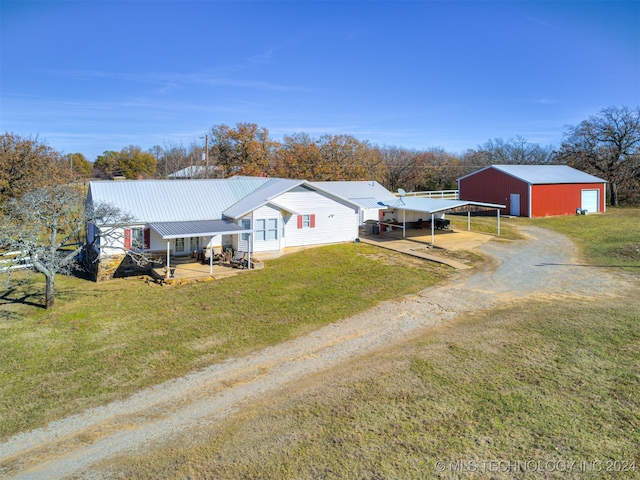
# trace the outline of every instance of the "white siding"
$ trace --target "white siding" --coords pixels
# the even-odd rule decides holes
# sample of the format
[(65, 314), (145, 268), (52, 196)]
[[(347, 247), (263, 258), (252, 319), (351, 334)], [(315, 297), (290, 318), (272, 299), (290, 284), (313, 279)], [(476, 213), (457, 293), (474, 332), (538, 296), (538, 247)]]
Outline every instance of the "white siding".
[[(274, 251), (280, 251), (281, 247), (282, 225), (282, 216), (279, 209), (267, 205), (259, 208), (253, 212), (253, 222), (252, 227), (255, 232), (253, 236), (253, 249), (256, 253)], [(269, 220), (274, 220), (274, 218), (277, 222), (276, 238), (263, 240), (260, 239), (259, 224), (259, 220), (263, 220), (265, 223), (265, 228), (269, 230)], [(247, 242), (240, 242), (246, 245)]]
[(282, 206), (300, 214), (315, 214), (315, 228), (297, 228), (297, 215), (289, 216), (285, 224), (285, 238), (287, 247), (303, 246), (344, 242), (355, 240), (358, 236), (358, 227), (359, 221), (357, 208), (337, 200), (322, 193), (308, 190), (304, 191), (298, 190), (288, 192), (272, 200)]

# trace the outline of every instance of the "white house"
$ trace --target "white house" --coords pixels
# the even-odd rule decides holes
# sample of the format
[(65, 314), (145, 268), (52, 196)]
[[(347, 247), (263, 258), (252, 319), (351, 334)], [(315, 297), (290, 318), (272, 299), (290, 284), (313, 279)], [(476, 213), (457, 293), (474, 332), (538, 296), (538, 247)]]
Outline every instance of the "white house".
[[(109, 278), (131, 249), (138, 244), (144, 252), (155, 252), (166, 257), (188, 255), (205, 247), (219, 246), (250, 253), (262, 259), (277, 257), (288, 248), (354, 241), (358, 237), (359, 205), (321, 186), (302, 180), (250, 177), (234, 177), (226, 179), (170, 181), (166, 180), (110, 181), (90, 182), (86, 204), (91, 208), (101, 203), (113, 205), (132, 217), (132, 223), (117, 229), (119, 233), (106, 240), (101, 237), (98, 249), (99, 262), (98, 279)], [(88, 241), (92, 242), (100, 232), (109, 229), (106, 222), (99, 225), (88, 225)]]
[(364, 224), (368, 220), (373, 220), (378, 221), (380, 218), (380, 211), (386, 209), (385, 204), (390, 204), (396, 201), (397, 197), (383, 186), (376, 181), (329, 181), (325, 182), (313, 182), (312, 185), (339, 196), (352, 202), (358, 205), (360, 210), (359, 217), (360, 224)]

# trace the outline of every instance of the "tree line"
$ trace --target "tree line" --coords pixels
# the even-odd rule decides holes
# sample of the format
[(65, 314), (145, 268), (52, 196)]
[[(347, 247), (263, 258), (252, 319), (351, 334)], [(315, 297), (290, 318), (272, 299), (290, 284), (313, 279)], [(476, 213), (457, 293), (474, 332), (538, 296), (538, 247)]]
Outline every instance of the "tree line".
[[(147, 152), (136, 146), (124, 147), (120, 152), (108, 151), (98, 157), (92, 166), (81, 153), (62, 155), (38, 139), (5, 133), (0, 138), (0, 254), (12, 252), (14, 265), (27, 260), (46, 280), (44, 307), (53, 307), (56, 275), (70, 271), (77, 266), (76, 258), (86, 245), (83, 233), (86, 224), (109, 218), (111, 229), (101, 233), (107, 236), (121, 234), (119, 227), (131, 221), (127, 214), (109, 205), (98, 205), (90, 210), (83, 205), (85, 191), (73, 182), (97, 173), (108, 179), (116, 176), (164, 178), (183, 168), (191, 167), (191, 177), (222, 178), (234, 175), (258, 175), (305, 179), (312, 181), (343, 180), (376, 180), (394, 192), (400, 187), (410, 191), (455, 189), (457, 178), (483, 167), (494, 164), (567, 164), (606, 180), (610, 205), (640, 204), (640, 108), (610, 107), (574, 126), (569, 127), (558, 150), (534, 144), (521, 137), (505, 140), (497, 138), (461, 154), (451, 154), (439, 148), (418, 151), (395, 147), (380, 147), (347, 135), (325, 135), (315, 139), (304, 133), (286, 135), (280, 143), (271, 139), (267, 130), (250, 123), (239, 123), (234, 127), (215, 125), (206, 136), (205, 148), (195, 145), (186, 148), (182, 146), (154, 147)], [(0, 273), (6, 274), (9, 286), (12, 269), (3, 261)]]
[(346, 180), (376, 180), (392, 191), (402, 188), (409, 191), (456, 189), (459, 177), (492, 164), (566, 164), (606, 180), (610, 205), (640, 204), (640, 108), (609, 107), (567, 130), (559, 148), (532, 143), (520, 136), (506, 140), (495, 138), (462, 153), (450, 153), (440, 148), (418, 150), (392, 146), (378, 146), (346, 134), (312, 137), (306, 133), (286, 134), (280, 142), (273, 139), (266, 128), (250, 123), (239, 123), (232, 127), (225, 124), (213, 126), (200, 144), (155, 146), (147, 151), (131, 144), (120, 151), (106, 151), (91, 164), (81, 153), (61, 155), (38, 140), (5, 133), (2, 138), (0, 157), (0, 202), (21, 194), (26, 188), (73, 178), (95, 176), (102, 178), (169, 178), (171, 174), (189, 167), (189, 178), (223, 178), (235, 175), (263, 176), (304, 179), (311, 181)]

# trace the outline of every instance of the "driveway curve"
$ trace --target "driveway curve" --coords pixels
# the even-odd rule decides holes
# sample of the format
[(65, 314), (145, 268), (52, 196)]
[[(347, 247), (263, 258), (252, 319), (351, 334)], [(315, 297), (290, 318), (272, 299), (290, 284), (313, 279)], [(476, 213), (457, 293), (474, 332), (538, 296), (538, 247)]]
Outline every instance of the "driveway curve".
[(100, 471), (91, 471), (94, 463), (123, 454), (143, 451), (147, 447), (170, 439), (172, 435), (187, 432), (206, 422), (216, 422), (238, 411), (249, 402), (261, 398), (288, 383), (332, 367), (365, 353), (400, 342), (424, 329), (461, 315), (536, 296), (555, 298), (575, 296), (605, 298), (619, 295), (632, 285), (629, 276), (616, 275), (608, 269), (584, 266), (579, 262), (575, 246), (564, 236), (535, 227), (522, 227), (527, 240), (512, 242), (493, 241), (479, 246), (477, 250), (492, 259), (480, 270), (464, 271), (445, 283), (399, 300), (384, 302), (363, 313), (324, 327), (303, 336), (240, 358), (235, 358), (145, 390), (128, 398), (57, 421), (44, 428), (16, 435), (0, 445), (0, 476), (19, 479), (62, 478), (79, 475), (101, 478)]

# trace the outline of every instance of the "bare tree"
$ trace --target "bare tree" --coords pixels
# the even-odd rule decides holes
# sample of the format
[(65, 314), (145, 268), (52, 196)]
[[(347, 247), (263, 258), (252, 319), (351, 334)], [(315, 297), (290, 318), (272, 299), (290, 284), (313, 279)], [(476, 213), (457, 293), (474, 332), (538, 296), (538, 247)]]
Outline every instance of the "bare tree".
[(505, 141), (501, 138), (490, 140), (478, 148), (479, 155), (475, 160), (483, 165), (502, 164), (545, 164), (550, 162), (553, 157), (553, 149), (551, 146), (543, 147), (538, 144), (532, 143), (520, 136), (515, 137), (517, 138)]
[(598, 116), (593, 116), (578, 125), (570, 128), (557, 154), (557, 159), (570, 165), (606, 179), (611, 205), (615, 206), (619, 204), (620, 187), (626, 187), (631, 190), (637, 189), (640, 178), (640, 106), (633, 109), (626, 107), (610, 107), (602, 110)]
[[(44, 275), (46, 280), (45, 308), (51, 308), (54, 304), (56, 275), (69, 273), (77, 266), (76, 260), (86, 245), (83, 241), (83, 234), (88, 222), (98, 223), (107, 220), (111, 227), (101, 232), (102, 238), (118, 235), (121, 229), (116, 228), (131, 221), (130, 217), (111, 205), (100, 205), (90, 210), (84, 207), (84, 194), (70, 186), (56, 185), (56, 186), (33, 190), (18, 198), (11, 199), (5, 206), (5, 215), (0, 226), (0, 245), (7, 250), (17, 252), (13, 259), (14, 263), (27, 262), (38, 272)], [(10, 282), (12, 270), (10, 266), (3, 269)]]

